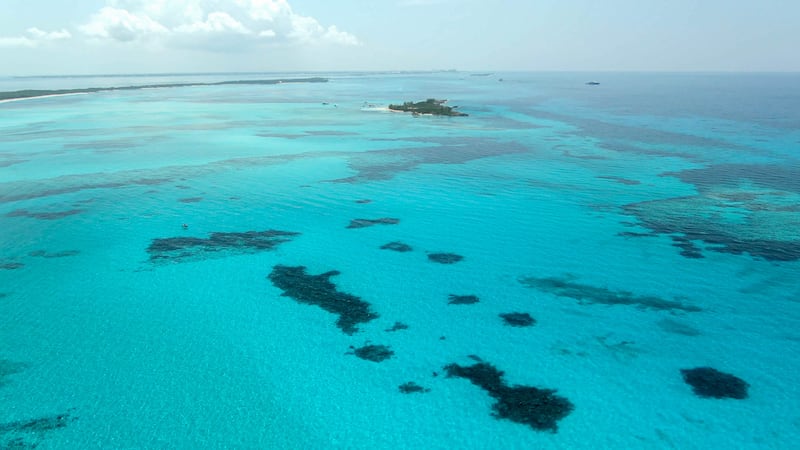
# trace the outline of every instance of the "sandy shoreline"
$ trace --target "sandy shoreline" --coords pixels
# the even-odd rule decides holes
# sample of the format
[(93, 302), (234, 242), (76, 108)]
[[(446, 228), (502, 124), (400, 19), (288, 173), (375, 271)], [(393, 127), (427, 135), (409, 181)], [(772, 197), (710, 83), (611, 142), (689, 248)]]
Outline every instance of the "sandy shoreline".
[(394, 111), (388, 108), (389, 107), (385, 107), (373, 106), (375, 107), (369, 106), (371, 107), (362, 107), (361, 110), (364, 111), (371, 111), (388, 112), (392, 112)]
[(54, 97), (66, 96), (81, 95), (85, 95), (89, 93), (85, 92), (80, 92), (78, 93), (52, 94), (38, 96), (24, 97), (8, 99), (0, 100), (0, 104), (3, 103), (22, 101), (29, 100), (45, 98)]

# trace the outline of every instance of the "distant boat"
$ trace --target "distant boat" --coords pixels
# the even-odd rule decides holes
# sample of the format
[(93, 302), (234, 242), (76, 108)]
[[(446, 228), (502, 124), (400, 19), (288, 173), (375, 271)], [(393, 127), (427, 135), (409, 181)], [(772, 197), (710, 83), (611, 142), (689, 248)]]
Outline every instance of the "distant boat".
[(484, 77), (492, 75), (492, 73), (473, 73), (469, 75), (475, 77)]
[(587, 82), (586, 85), (597, 86), (595, 85), (600, 85), (600, 83), (595, 81), (589, 81), (591, 82)]

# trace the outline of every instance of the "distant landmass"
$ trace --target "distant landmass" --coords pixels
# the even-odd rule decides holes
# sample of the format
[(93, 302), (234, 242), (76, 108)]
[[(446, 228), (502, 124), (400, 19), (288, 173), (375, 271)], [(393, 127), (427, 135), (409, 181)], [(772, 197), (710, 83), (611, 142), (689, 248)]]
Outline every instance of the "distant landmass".
[(389, 104), (388, 109), (395, 111), (410, 112), (415, 115), (419, 115), (423, 114), (428, 115), (451, 116), (468, 116), (468, 114), (463, 113), (454, 109), (457, 107), (449, 107), (444, 104), (448, 100), (439, 100), (432, 98), (426, 99), (428, 100), (417, 102), (406, 102), (401, 105)]
[(109, 91), (128, 90), (136, 90), (154, 88), (171, 88), (201, 86), (238, 85), (267, 85), (287, 83), (309, 83), (328, 82), (327, 78), (314, 77), (310, 78), (280, 79), (267, 79), (237, 80), (207, 83), (199, 82), (154, 84), (146, 85), (138, 85), (114, 87), (96, 87), (73, 89), (43, 90), (25, 90), (0, 92), (0, 101), (61, 95), (84, 94)]

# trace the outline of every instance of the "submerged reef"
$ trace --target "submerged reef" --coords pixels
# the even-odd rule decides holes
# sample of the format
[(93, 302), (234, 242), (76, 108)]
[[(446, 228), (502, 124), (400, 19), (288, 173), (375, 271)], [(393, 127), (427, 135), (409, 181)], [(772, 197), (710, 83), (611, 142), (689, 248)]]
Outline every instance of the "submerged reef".
[(182, 198), (178, 200), (179, 202), (184, 203), (197, 203), (203, 201), (203, 197), (190, 197), (186, 198)]
[(404, 394), (419, 393), (425, 393), (430, 392), (430, 389), (419, 385), (412, 381), (410, 381), (403, 384), (398, 387), (400, 392)]
[(417, 102), (405, 102), (401, 105), (390, 104), (387, 108), (393, 111), (411, 112), (417, 115), (421, 114), (428, 115), (453, 116), (466, 116), (468, 115), (456, 110), (457, 107), (453, 107), (445, 106), (446, 100), (439, 100), (432, 98), (426, 99), (428, 100)]
[(463, 260), (464, 257), (460, 255), (452, 253), (433, 253), (428, 255), (428, 260), (442, 264), (453, 264)]
[(722, 372), (710, 367), (700, 367), (692, 369), (682, 369), (681, 372), (684, 381), (692, 387), (693, 391), (697, 396), (705, 398), (722, 398), (745, 399), (748, 397), (748, 392), (749, 384), (740, 378), (730, 374)]
[(621, 177), (613, 176), (600, 176), (596, 178), (618, 182), (616, 183), (618, 183), (626, 185), (640, 185), (641, 183), (640, 181)]
[(374, 362), (381, 362), (392, 357), (395, 353), (388, 346), (382, 345), (368, 344), (358, 348), (355, 348), (353, 354), (362, 359)]
[(370, 304), (353, 295), (338, 291), (335, 285), (329, 281), (329, 278), (341, 273), (335, 270), (318, 275), (310, 275), (306, 273), (306, 266), (293, 266), (276, 265), (268, 277), (275, 286), (284, 291), (282, 295), (293, 298), (300, 303), (314, 305), (339, 316), (336, 324), (345, 334), (352, 334), (358, 331), (357, 324), (369, 322), (379, 317), (377, 313), (371, 311)]
[(15, 159), (11, 159), (7, 160), (4, 160), (0, 161), (0, 168), (3, 168), (12, 166), (12, 165), (24, 163), (29, 161), (31, 160), (25, 160), (19, 159), (13, 160)]
[(489, 363), (479, 362), (470, 366), (461, 366), (454, 363), (443, 367), (449, 378), (456, 377), (469, 379), (473, 384), (484, 390), (497, 401), (492, 406), (493, 416), (499, 419), (506, 419), (530, 426), (533, 430), (557, 432), (557, 422), (570, 414), (575, 406), (566, 398), (556, 395), (556, 390), (517, 385), (509, 386), (503, 380), (504, 373)]
[(207, 257), (224, 256), (231, 254), (247, 254), (262, 251), (270, 250), (281, 244), (289, 241), (301, 233), (288, 231), (272, 230), (264, 231), (230, 232), (212, 232), (208, 238), (184, 237), (161, 238), (153, 239), (147, 250), (151, 261), (157, 261), (166, 260), (178, 262), (200, 259)]
[(34, 257), (41, 257), (50, 259), (55, 258), (59, 258), (75, 256), (81, 253), (79, 250), (67, 250), (50, 253), (45, 250), (36, 250), (28, 253), (29, 256)]
[(381, 180), (388, 180), (400, 173), (412, 171), (423, 165), (432, 164), (462, 164), (479, 159), (506, 155), (526, 153), (532, 151), (527, 147), (518, 143), (508, 141), (474, 137), (469, 138), (463, 137), (444, 138), (440, 137), (425, 137), (407, 138), (398, 139), (387, 139), (402, 145), (409, 141), (421, 144), (411, 147), (403, 147), (384, 150), (375, 150), (353, 154), (348, 161), (348, 167), (358, 173), (352, 176), (331, 181), (341, 183), (360, 183)]
[(0, 203), (5, 203), (23, 200), (54, 196), (87, 190), (123, 188), (129, 186), (151, 186), (169, 182), (170, 178), (143, 178), (139, 177), (140, 172), (135, 170), (127, 172), (130, 176), (121, 181), (118, 179), (119, 175), (93, 176), (89, 179), (97, 181), (87, 183), (87, 175), (71, 175), (58, 178), (61, 187), (49, 188), (52, 183), (30, 182), (20, 182), (15, 184), (21, 187), (7, 192), (0, 192)]
[(6, 217), (26, 217), (44, 220), (55, 220), (77, 214), (83, 213), (86, 210), (74, 209), (65, 211), (49, 212), (33, 212), (23, 209), (12, 211), (6, 214)]
[(709, 192), (720, 186), (738, 186), (741, 180), (747, 180), (756, 185), (769, 189), (789, 192), (800, 193), (800, 169), (797, 165), (777, 164), (737, 164), (729, 163), (712, 165), (705, 167), (684, 170), (676, 172), (668, 172), (661, 175), (678, 178), (683, 182), (694, 185), (701, 192)]
[(703, 250), (738, 255), (747, 254), (754, 258), (772, 261), (800, 261), (800, 234), (796, 225), (800, 219), (800, 181), (800, 171), (779, 166), (724, 165), (664, 174), (664, 176), (674, 176), (697, 187), (698, 195), (661, 199), (634, 203), (623, 206), (623, 212), (638, 219), (636, 225), (651, 230), (652, 234), (668, 236), (684, 257), (695, 259), (703, 257)]
[(479, 302), (479, 298), (474, 295), (460, 295), (450, 294), (448, 304), (455, 305), (474, 304)]
[(667, 332), (679, 335), (687, 336), (692, 337), (701, 335), (701, 331), (685, 323), (674, 320), (667, 318), (657, 321), (657, 325), (663, 330)]
[(19, 269), (25, 266), (23, 265), (25, 264), (18, 262), (14, 262), (0, 261), (0, 270), (12, 270)]
[(43, 417), (35, 419), (23, 420), (0, 424), (0, 434), (12, 432), (43, 432), (66, 427), (71, 421), (75, 420), (70, 413), (65, 413)]
[(408, 329), (410, 327), (406, 324), (401, 322), (395, 322), (395, 323), (391, 328), (384, 330), (387, 332), (394, 332), (396, 331)]
[[(70, 410), (65, 413), (33, 419), (19, 420), (0, 424), (0, 449), (32, 449), (37, 447), (50, 431), (65, 427), (76, 418), (73, 418)], [(0, 358), (0, 387), (4, 386), (6, 377), (23, 371), (29, 365)]]
[[(29, 366), (26, 364), (4, 359), (0, 359), (0, 388), (6, 384), (6, 377), (19, 373), (26, 369)], [(6, 294), (0, 293), (0, 299)]]
[(499, 317), (503, 319), (504, 323), (509, 326), (516, 327), (527, 327), (535, 325), (536, 321), (529, 313), (512, 312), (514, 313), (507, 313), (499, 314)]
[(698, 312), (703, 310), (699, 307), (682, 303), (676, 300), (669, 300), (654, 296), (637, 296), (630, 292), (622, 290), (616, 291), (603, 287), (594, 286), (575, 282), (572, 277), (559, 278), (555, 277), (540, 278), (532, 277), (524, 277), (519, 280), (523, 285), (544, 292), (563, 297), (571, 298), (583, 303), (613, 305), (623, 305), (636, 306), (642, 309), (665, 310), (665, 311), (676, 310), (687, 312)]
[(681, 249), (680, 255), (690, 259), (700, 259), (704, 258), (701, 249), (696, 246), (688, 237), (677, 235), (672, 235), (673, 246), (677, 248)]
[(33, 419), (23, 420), (5, 423), (0, 423), (0, 448), (7, 449), (32, 449), (37, 447), (45, 437), (48, 432), (66, 427), (71, 422), (77, 419), (71, 415), (71, 412), (65, 413)]
[(396, 251), (397, 252), (409, 252), (414, 250), (411, 246), (404, 243), (395, 241), (396, 242), (392, 242), (382, 245), (380, 249)]
[(400, 220), (396, 218), (380, 218), (378, 219), (353, 219), (347, 227), (345, 227), (349, 229), (370, 227), (376, 225), (393, 225), (398, 224)]

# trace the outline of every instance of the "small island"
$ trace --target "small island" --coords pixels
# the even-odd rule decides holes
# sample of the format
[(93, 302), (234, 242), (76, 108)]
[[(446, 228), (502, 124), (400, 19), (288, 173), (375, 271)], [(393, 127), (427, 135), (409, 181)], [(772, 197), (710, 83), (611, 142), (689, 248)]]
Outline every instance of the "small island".
[(432, 98), (426, 99), (428, 100), (417, 102), (406, 102), (401, 105), (390, 104), (388, 108), (393, 111), (410, 112), (415, 115), (422, 115), (459, 116), (468, 116), (466, 114), (456, 110), (457, 107), (453, 107), (445, 106), (446, 100), (439, 100)]

